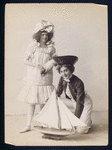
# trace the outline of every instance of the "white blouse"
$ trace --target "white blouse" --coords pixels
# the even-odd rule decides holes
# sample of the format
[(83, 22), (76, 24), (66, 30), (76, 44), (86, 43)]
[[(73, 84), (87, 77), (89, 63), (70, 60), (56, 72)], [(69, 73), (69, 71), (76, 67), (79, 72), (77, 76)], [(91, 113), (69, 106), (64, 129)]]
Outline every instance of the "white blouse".
[(41, 65), (42, 66), (48, 71), (47, 74), (42, 76), (40, 72), (40, 68), (39, 67), (35, 67), (29, 66), (27, 68), (27, 79), (26, 77), (27, 82), (29, 82), (33, 84), (40, 85), (51, 85), (53, 81), (53, 76), (52, 69), (54, 62), (52, 58), (52, 57), (56, 55), (55, 51), (56, 51), (53, 45), (52, 44), (47, 46), (47, 48), (43, 48), (39, 47), (37, 41), (36, 43), (35, 41), (30, 44), (26, 53), (27, 56), (30, 56), (30, 60), (28, 60), (37, 65)]

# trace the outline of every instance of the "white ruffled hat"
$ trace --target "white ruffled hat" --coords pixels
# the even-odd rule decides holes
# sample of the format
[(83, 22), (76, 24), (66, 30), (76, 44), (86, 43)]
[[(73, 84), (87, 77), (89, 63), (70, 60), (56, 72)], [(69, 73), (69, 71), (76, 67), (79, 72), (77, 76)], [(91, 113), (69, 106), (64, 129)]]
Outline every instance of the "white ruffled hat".
[(54, 26), (50, 21), (42, 20), (41, 22), (37, 23), (35, 28), (33, 32), (34, 34), (40, 31), (45, 31), (49, 33), (52, 32), (54, 32)]

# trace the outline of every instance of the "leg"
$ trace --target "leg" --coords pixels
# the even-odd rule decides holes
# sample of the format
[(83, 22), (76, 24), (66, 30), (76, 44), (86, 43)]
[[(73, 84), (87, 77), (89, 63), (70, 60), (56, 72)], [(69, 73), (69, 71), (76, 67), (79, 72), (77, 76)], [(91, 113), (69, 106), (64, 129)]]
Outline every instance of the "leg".
[(31, 124), (33, 117), (35, 109), (35, 105), (33, 105), (29, 104), (28, 109), (27, 118), (27, 122), (26, 127), (22, 130), (19, 132), (22, 133), (27, 132), (31, 130)]
[(93, 106), (91, 98), (87, 95), (86, 94), (84, 107), (80, 120), (82, 121), (88, 126), (86, 127), (79, 127), (78, 125), (77, 130), (77, 132), (80, 133), (88, 133), (88, 132), (91, 127), (92, 122), (91, 119), (92, 108)]

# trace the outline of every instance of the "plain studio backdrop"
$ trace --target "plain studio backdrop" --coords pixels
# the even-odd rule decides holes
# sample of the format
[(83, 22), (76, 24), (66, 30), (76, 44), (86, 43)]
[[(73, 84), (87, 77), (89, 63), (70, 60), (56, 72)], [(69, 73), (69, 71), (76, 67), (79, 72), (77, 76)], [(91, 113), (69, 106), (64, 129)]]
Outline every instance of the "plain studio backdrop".
[[(47, 20), (52, 22), (55, 26), (55, 31), (53, 41), (55, 41), (55, 45), (56, 49), (58, 55), (74, 55), (78, 56), (79, 60), (75, 66), (75, 70), (74, 74), (80, 78), (81, 78), (85, 85), (85, 89), (92, 98), (94, 107), (93, 108), (94, 111), (108, 111), (108, 44), (107, 11), (107, 6), (94, 4), (64, 4), (54, 4), (52, 3), (44, 4), (6, 4), (5, 9), (5, 104), (5, 115), (11, 115), (26, 114), (27, 110), (26, 104), (17, 100), (17, 97), (23, 86), (20, 81), (26, 74), (26, 65), (24, 65), (23, 61), (25, 54), (26, 49), (31, 40), (32, 34), (36, 24), (41, 20)], [(54, 84), (56, 88), (60, 77), (54, 67)]]

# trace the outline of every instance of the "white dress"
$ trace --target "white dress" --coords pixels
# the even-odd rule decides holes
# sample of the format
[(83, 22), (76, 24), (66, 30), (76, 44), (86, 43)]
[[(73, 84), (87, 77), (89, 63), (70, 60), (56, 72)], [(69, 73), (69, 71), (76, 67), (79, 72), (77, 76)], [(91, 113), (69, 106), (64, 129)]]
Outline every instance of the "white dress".
[(48, 48), (43, 48), (39, 47), (37, 42), (35, 41), (33, 41), (28, 47), (27, 52), (26, 50), (26, 55), (31, 57), (30, 61), (33, 63), (39, 65), (39, 64), (43, 66), (48, 72), (44, 75), (41, 75), (39, 67), (35, 67), (27, 65), (27, 68), (26, 83), (19, 95), (18, 98), (21, 101), (23, 101), (30, 104), (45, 104), (47, 99), (49, 98), (54, 88), (52, 84), (53, 82), (53, 74), (52, 70), (53, 64), (52, 57), (55, 56), (55, 49), (53, 45), (51, 44), (46, 47)]

